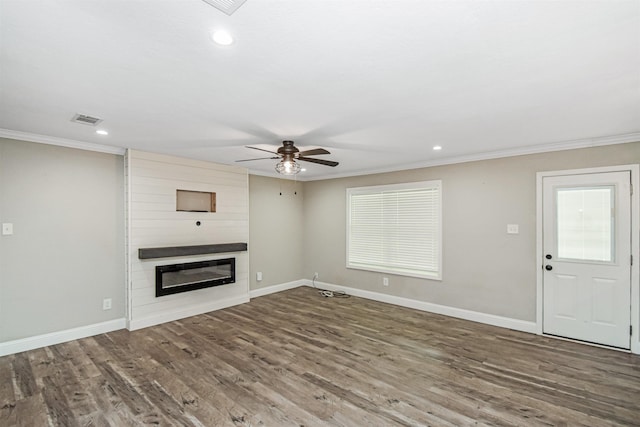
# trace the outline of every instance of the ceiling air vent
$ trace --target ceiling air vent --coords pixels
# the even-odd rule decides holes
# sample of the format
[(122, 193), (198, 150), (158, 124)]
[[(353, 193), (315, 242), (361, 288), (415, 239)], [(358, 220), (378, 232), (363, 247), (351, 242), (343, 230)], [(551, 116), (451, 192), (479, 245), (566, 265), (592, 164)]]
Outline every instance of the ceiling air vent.
[(230, 16), (243, 4), (244, 4), (246, 0), (202, 0), (217, 9)]
[(78, 123), (93, 126), (95, 126), (104, 120), (98, 118), (86, 115), (80, 114), (75, 114), (71, 121), (74, 122)]

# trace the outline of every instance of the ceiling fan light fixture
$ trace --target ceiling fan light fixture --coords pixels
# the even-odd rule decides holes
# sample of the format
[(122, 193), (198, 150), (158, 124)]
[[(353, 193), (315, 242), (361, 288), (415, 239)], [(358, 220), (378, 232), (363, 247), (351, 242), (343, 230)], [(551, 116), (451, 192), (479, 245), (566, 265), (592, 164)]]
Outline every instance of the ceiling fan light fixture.
[(330, 154), (330, 152), (322, 148), (307, 149), (302, 151), (295, 147), (293, 141), (287, 140), (282, 142), (282, 146), (275, 149), (269, 149), (258, 147), (247, 146), (245, 147), (269, 153), (273, 156), (268, 158), (236, 160), (236, 162), (242, 162), (254, 160), (278, 159), (280, 160), (275, 167), (276, 172), (283, 175), (295, 175), (302, 171), (306, 171), (296, 160), (318, 164), (331, 167), (335, 167), (340, 164), (335, 161), (315, 158), (310, 156)]
[(275, 169), (277, 173), (284, 175), (295, 175), (301, 171), (301, 166), (293, 160), (284, 159), (277, 163)]

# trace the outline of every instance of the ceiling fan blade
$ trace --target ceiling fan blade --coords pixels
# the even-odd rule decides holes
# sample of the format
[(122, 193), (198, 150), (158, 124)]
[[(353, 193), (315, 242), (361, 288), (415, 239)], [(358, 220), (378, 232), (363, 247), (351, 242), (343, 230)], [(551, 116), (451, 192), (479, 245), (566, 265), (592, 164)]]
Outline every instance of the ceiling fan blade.
[(319, 149), (313, 149), (299, 152), (298, 155), (301, 156), (317, 155), (330, 154), (330, 152), (322, 148), (317, 148)]
[(300, 160), (315, 163), (333, 167), (337, 166), (340, 163), (333, 161), (320, 159), (304, 157), (298, 157), (297, 160)]
[(242, 162), (258, 160), (275, 159), (280, 159), (280, 157), (270, 157), (266, 158), (257, 158), (249, 159), (237, 160), (234, 162)]
[(266, 152), (273, 154), (278, 154), (277, 151), (273, 151), (260, 148), (256, 147), (248, 146), (245, 147), (248, 148), (253, 149)]

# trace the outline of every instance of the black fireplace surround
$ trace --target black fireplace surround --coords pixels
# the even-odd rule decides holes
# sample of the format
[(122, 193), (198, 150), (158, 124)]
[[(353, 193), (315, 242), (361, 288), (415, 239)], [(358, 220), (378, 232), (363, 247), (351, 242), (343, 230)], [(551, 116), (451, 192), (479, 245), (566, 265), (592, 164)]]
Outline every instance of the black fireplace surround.
[(177, 264), (156, 266), (156, 297), (222, 285), (226, 284), (235, 283), (235, 258), (221, 259)]

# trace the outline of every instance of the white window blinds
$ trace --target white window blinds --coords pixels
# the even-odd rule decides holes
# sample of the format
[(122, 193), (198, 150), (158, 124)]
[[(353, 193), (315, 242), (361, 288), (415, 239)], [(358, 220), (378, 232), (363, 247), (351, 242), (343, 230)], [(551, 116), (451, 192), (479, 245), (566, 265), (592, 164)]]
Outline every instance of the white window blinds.
[(441, 181), (428, 181), (415, 183), (347, 189), (347, 267), (402, 275), (441, 279)]

